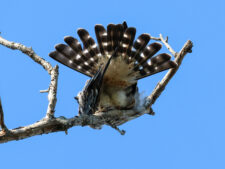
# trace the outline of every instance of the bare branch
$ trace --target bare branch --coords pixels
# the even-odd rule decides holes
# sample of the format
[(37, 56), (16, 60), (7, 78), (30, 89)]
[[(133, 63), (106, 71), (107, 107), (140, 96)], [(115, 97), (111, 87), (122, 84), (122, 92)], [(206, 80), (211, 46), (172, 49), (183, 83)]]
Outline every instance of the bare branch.
[(150, 106), (155, 103), (155, 102), (165, 88), (166, 86), (175, 74), (179, 68), (185, 55), (188, 53), (190, 53), (193, 46), (193, 43), (189, 40), (188, 40), (180, 51), (176, 56), (175, 60), (178, 65), (177, 67), (178, 68), (170, 69), (160, 82), (157, 85), (151, 94), (146, 100), (146, 106)]
[(151, 38), (152, 40), (161, 41), (161, 38), (157, 37), (152, 37), (151, 35)]
[(4, 114), (1, 101), (1, 97), (0, 100), (0, 125), (2, 129), (2, 132), (5, 133), (8, 131), (8, 130), (4, 122)]
[(2, 44), (2, 45), (14, 50), (19, 50), (30, 57), (33, 60), (39, 64), (47, 71), (48, 71), (49, 74), (51, 74), (51, 70), (53, 69), (50, 63), (46, 61), (35, 53), (31, 47), (30, 48), (25, 46), (22, 44), (9, 41), (5, 39), (0, 36), (0, 44)]
[(58, 65), (56, 65), (52, 70), (50, 76), (51, 74), (51, 80), (49, 88), (48, 97), (49, 102), (46, 115), (46, 118), (50, 118), (54, 117), (55, 108), (57, 99), (56, 96), (57, 92), (57, 88), (58, 74)]
[[(149, 113), (151, 111), (148, 109), (144, 109), (143, 105), (141, 110), (134, 110), (126, 111), (125, 110), (126, 114), (121, 111), (114, 111), (114, 110), (107, 112), (100, 112), (99, 115), (88, 115), (76, 116), (72, 118), (59, 117), (57, 118), (44, 118), (41, 120), (36, 122), (36, 123), (23, 127), (21, 127), (9, 130), (10, 131), (6, 133), (0, 132), (0, 143), (5, 143), (9, 141), (17, 140), (21, 140), (27, 138), (37, 135), (47, 134), (60, 131), (65, 131), (63, 132), (67, 133), (68, 129), (74, 126), (89, 126), (95, 129), (101, 129), (102, 124), (103, 125), (108, 125), (118, 131), (121, 135), (122, 135), (126, 134), (124, 130), (120, 130), (117, 126), (118, 126), (129, 121), (141, 116), (141, 115)], [(122, 116), (120, 115), (123, 114)]]
[(167, 36), (165, 40), (162, 35), (163, 34), (160, 34), (160, 38), (161, 40), (167, 48), (172, 54), (175, 58), (176, 57), (176, 53), (168, 43), (168, 38)]
[(161, 33), (159, 38), (155, 37), (151, 37), (151, 39), (158, 41), (161, 41), (167, 48), (172, 54), (175, 58), (177, 53), (172, 49), (173, 48), (169, 45), (168, 40), (168, 35), (165, 40), (162, 35)]
[(125, 130), (121, 130), (115, 125), (110, 125), (111, 127), (117, 131), (122, 135), (125, 135), (126, 131)]
[(104, 120), (103, 122), (101, 119), (96, 116), (76, 116), (76, 117), (68, 119), (67, 119), (63, 117), (48, 119), (45, 118), (35, 123), (28, 126), (16, 128), (11, 130), (7, 133), (4, 133), (4, 134), (0, 132), (0, 143), (5, 143), (9, 141), (15, 140), (19, 140), (38, 135), (46, 134), (61, 131), (65, 131), (65, 132), (70, 128), (74, 126), (86, 126), (87, 124), (91, 124), (95, 125), (104, 124)]

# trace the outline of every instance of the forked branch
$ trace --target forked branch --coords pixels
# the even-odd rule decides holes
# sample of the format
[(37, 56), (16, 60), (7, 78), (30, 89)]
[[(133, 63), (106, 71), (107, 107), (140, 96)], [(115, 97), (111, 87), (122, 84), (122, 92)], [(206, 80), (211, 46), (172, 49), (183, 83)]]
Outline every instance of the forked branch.
[[(174, 69), (170, 69), (160, 82), (157, 85), (150, 96), (147, 97), (145, 102), (143, 108), (137, 112), (133, 110), (129, 111), (126, 111), (126, 115), (122, 115), (116, 124), (109, 124), (110, 119), (115, 118), (109, 113), (102, 113), (102, 116), (90, 115), (74, 116), (76, 117), (70, 118), (61, 117), (55, 118), (54, 113), (56, 102), (57, 87), (58, 75), (58, 66), (52, 67), (51, 64), (46, 61), (35, 53), (32, 48), (29, 48), (19, 43), (11, 42), (1, 37), (0, 38), (0, 44), (14, 50), (19, 50), (28, 56), (43, 67), (47, 71), (51, 78), (51, 81), (48, 89), (39, 92), (48, 92), (48, 100), (49, 102), (45, 117), (42, 119), (30, 125), (23, 127), (8, 130), (4, 123), (4, 119), (2, 107), (0, 107), (0, 125), (2, 129), (0, 132), (0, 143), (3, 143), (14, 140), (19, 140), (37, 135), (46, 134), (54, 132), (63, 131), (67, 133), (68, 129), (74, 126), (90, 126), (94, 128), (101, 128), (102, 125), (108, 125), (112, 127), (118, 131), (123, 135), (125, 131), (119, 129), (117, 126), (131, 120), (136, 118), (144, 114), (154, 114), (154, 113), (151, 107), (155, 102), (165, 88), (168, 83), (175, 74), (179, 68), (185, 55), (190, 52), (193, 46), (192, 41), (188, 40), (178, 54), (176, 53), (168, 43), (168, 38), (164, 39), (161, 34), (159, 38), (152, 37), (153, 40), (161, 41), (174, 56), (175, 60), (178, 64), (178, 67)], [(115, 117), (118, 118), (118, 116)]]
[(26, 46), (22, 44), (9, 41), (5, 39), (0, 36), (0, 44), (4, 46), (14, 50), (18, 50), (30, 57), (31, 59), (40, 65), (47, 71), (50, 76), (51, 80), (49, 87), (48, 94), (48, 98), (49, 102), (48, 107), (46, 114), (46, 118), (50, 118), (54, 117), (54, 111), (56, 103), (57, 82), (58, 80), (58, 67), (57, 65), (53, 68), (50, 63), (46, 61), (35, 53), (33, 49), (30, 47), (26, 47)]
[(156, 86), (152, 93), (151, 94), (146, 100), (146, 106), (148, 106), (148, 107), (154, 104), (157, 99), (161, 94), (165, 88), (166, 86), (175, 74), (179, 68), (182, 62), (184, 57), (187, 53), (191, 53), (192, 51), (193, 44), (192, 41), (188, 40), (184, 45), (182, 49), (181, 49), (179, 53), (176, 53), (168, 43), (168, 39), (166, 40), (165, 41), (160, 33), (160, 39), (165, 45), (168, 49), (174, 56), (175, 58), (175, 62), (179, 65), (176, 68), (172, 69), (169, 70), (163, 78)]

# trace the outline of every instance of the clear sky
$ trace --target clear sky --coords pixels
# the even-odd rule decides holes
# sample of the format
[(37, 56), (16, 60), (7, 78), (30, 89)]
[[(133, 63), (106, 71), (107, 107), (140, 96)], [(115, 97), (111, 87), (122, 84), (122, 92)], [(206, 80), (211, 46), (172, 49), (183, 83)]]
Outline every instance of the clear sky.
[[(119, 127), (127, 131), (126, 135), (122, 136), (114, 130), (106, 126), (101, 130), (94, 130), (88, 127), (75, 127), (69, 130), (67, 136), (63, 132), (33, 137), (19, 141), (14, 141), (0, 145), (0, 167), (6, 169), (20, 168), (27, 169), (51, 168), (58, 169), (64, 168), (91, 169), (195, 169), (225, 169), (225, 56), (223, 52), (225, 35), (225, 0), (191, 0), (187, 1), (177, 0), (152, 0), (124, 1), (120, 0), (106, 1), (71, 1), (43, 1), (9, 0), (1, 1), (0, 14), (0, 35), (9, 40), (19, 42), (31, 47), (41, 56), (56, 66), (57, 62), (48, 57), (48, 53), (54, 49), (54, 45), (63, 42), (63, 36), (70, 35), (77, 37), (76, 30), (81, 27), (87, 29), (94, 37), (94, 24), (122, 23), (125, 19), (129, 26), (137, 27), (137, 35), (144, 33), (150, 33), (153, 37), (161, 33), (165, 36), (169, 36), (169, 42), (177, 52), (189, 38), (194, 44), (193, 53), (186, 55), (181, 68), (169, 84), (164, 92), (153, 106), (156, 116), (145, 115)], [(13, 128), (28, 125), (40, 119), (45, 115), (47, 104), (47, 94), (39, 94), (39, 90), (47, 89), (49, 84), (49, 76), (42, 68), (28, 57), (20, 52), (10, 50), (0, 45), (0, 95), (2, 99), (6, 123), (9, 128)], [(56, 108), (56, 116), (72, 117), (77, 114), (78, 106), (73, 98), (82, 88), (88, 78), (60, 64), (60, 73), (58, 87), (58, 100)], [(163, 76), (165, 72), (145, 79), (139, 82), (139, 87), (146, 95), (150, 93), (156, 84)]]

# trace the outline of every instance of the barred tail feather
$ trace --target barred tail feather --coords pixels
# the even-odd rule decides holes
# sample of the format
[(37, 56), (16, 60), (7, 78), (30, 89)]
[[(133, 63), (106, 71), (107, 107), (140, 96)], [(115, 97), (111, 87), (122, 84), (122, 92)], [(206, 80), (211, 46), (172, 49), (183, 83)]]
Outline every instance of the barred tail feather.
[[(68, 45), (69, 46), (77, 53), (77, 56), (74, 58), (76, 58), (75, 62), (80, 62), (76, 64), (80, 64), (82, 62), (83, 64), (87, 63), (85, 64), (89, 63), (87, 64), (92, 67), (92, 70), (94, 66), (95, 68), (95, 63), (91, 58), (90, 60), (91, 56), (89, 55), (85, 55), (83, 54), (81, 45), (78, 40), (70, 36), (66, 36), (65, 38), (64, 36), (64, 40)], [(96, 72), (97, 69), (94, 69), (96, 70), (92, 73)]]
[(163, 53), (154, 57), (148, 61), (144, 62), (139, 68), (139, 70), (135, 71), (139, 73), (136, 75), (136, 79), (138, 80), (154, 74), (168, 69), (177, 67), (177, 64), (169, 59), (171, 59), (171, 56), (169, 54)]
[(72, 62), (76, 64), (77, 65), (78, 65), (83, 68), (83, 70), (89, 71), (89, 73), (94, 74), (95, 74), (97, 70), (92, 68), (94, 67), (94, 62), (89, 62), (88, 64), (87, 60), (84, 60), (84, 57), (82, 57), (78, 54), (70, 47), (64, 44), (59, 44), (55, 46), (55, 49), (60, 53), (70, 60), (70, 62)]
[(131, 62), (135, 63), (136, 66), (138, 64), (138, 60), (139, 60), (143, 57), (140, 57), (140, 54), (146, 46), (150, 40), (150, 35), (146, 34), (141, 34), (134, 43), (132, 49), (131, 53), (129, 57), (129, 63), (133, 63)]
[(121, 24), (116, 24), (118, 25), (113, 24), (109, 24), (107, 27), (107, 32), (108, 46), (107, 44), (108, 48), (108, 51), (111, 55), (113, 52), (118, 46), (119, 45), (121, 40), (123, 36), (124, 30), (124, 26)]
[(52, 51), (54, 52), (49, 53), (49, 56), (61, 63), (81, 73), (90, 77), (92, 77), (92, 73), (91, 73), (88, 71), (91, 69), (87, 68), (86, 69), (80, 66), (80, 65), (73, 62), (68, 58), (64, 55), (57, 51)]
[(134, 70), (138, 70), (139, 69), (139, 65), (140, 66), (149, 59), (151, 58), (161, 49), (162, 45), (159, 43), (155, 43), (157, 42), (153, 43), (144, 48), (143, 52), (137, 53), (135, 57), (135, 63), (136, 61), (135, 65)]
[(150, 35), (148, 34), (141, 34), (134, 43), (133, 46), (136, 51), (134, 57), (136, 57), (136, 55), (137, 55), (143, 51), (143, 50), (146, 46), (150, 40)]
[(102, 25), (95, 25), (95, 32), (98, 43), (99, 49), (101, 53), (103, 56), (104, 57), (109, 54), (108, 52), (107, 45), (108, 47), (108, 42), (107, 33), (105, 29)]
[(128, 27), (126, 21), (125, 21), (121, 24), (123, 25), (123, 29), (126, 30)]
[(71, 36), (65, 36), (64, 39), (65, 42), (77, 53), (81, 55), (82, 55), (82, 48), (80, 42), (76, 39)]
[(93, 39), (85, 29), (78, 29), (77, 33), (78, 33), (79, 36), (83, 43), (84, 47), (83, 54), (85, 54), (83, 55), (88, 54), (91, 60), (92, 57), (92, 60), (96, 63), (98, 62), (99, 58), (101, 55), (94, 40)]
[(136, 32), (136, 29), (132, 27), (128, 27), (130, 28), (127, 28), (125, 32), (124, 32), (121, 40), (119, 44), (118, 45), (118, 51), (117, 56), (120, 56), (127, 61), (128, 64), (128, 58), (129, 60), (128, 56), (131, 54), (131, 50), (135, 36)]

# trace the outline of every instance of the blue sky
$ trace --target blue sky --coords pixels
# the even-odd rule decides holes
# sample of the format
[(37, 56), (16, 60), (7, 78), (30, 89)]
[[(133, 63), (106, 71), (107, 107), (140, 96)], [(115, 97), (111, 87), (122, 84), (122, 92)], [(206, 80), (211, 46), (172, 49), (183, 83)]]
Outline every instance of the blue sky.
[[(177, 52), (189, 38), (194, 44), (193, 53), (187, 55), (183, 62), (182, 66), (153, 107), (156, 116), (143, 116), (119, 127), (127, 131), (126, 135), (122, 136), (114, 130), (106, 126), (101, 130), (94, 130), (88, 127), (75, 127), (69, 130), (67, 135), (63, 133), (56, 133), (34, 137), (19, 141), (15, 141), (0, 145), (1, 168), (13, 168), (34, 169), (51, 167), (57, 169), (61, 168), (98, 169), (147, 169), (151, 168), (158, 169), (225, 169), (225, 106), (224, 102), (225, 94), (225, 57), (223, 52), (225, 35), (225, 0), (204, 1), (158, 0), (121, 1), (117, 0), (111, 1), (42, 1), (10, 0), (1, 2), (0, 19), (0, 35), (9, 40), (19, 42), (31, 47), (41, 56), (55, 65), (55, 61), (48, 57), (48, 53), (53, 50), (54, 45), (63, 42), (63, 36), (70, 35), (77, 37), (76, 30), (81, 27), (87, 29), (94, 37), (94, 24), (122, 23), (125, 19), (129, 26), (137, 27), (137, 35), (144, 33), (150, 33), (153, 37), (161, 33), (165, 36), (169, 36), (169, 42)], [(4, 106), (6, 125), (11, 128), (28, 125), (42, 118), (45, 114), (47, 103), (47, 94), (39, 94), (39, 90), (46, 89), (49, 84), (49, 76), (42, 68), (20, 52), (10, 50), (0, 45), (0, 95)], [(88, 78), (60, 64), (60, 72), (58, 88), (58, 100), (56, 108), (56, 116), (62, 116), (71, 117), (77, 114), (78, 106), (73, 98), (82, 88)], [(156, 84), (166, 72), (141, 80), (138, 87), (146, 94), (150, 94)]]

